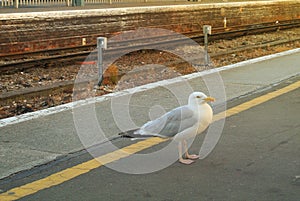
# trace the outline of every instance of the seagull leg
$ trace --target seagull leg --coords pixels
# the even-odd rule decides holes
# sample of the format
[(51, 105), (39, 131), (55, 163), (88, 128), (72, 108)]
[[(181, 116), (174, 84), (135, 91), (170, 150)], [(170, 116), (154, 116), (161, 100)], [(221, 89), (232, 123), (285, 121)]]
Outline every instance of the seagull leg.
[(182, 142), (180, 141), (178, 145), (179, 158), (179, 162), (185, 164), (189, 165), (190, 164), (194, 162), (193, 160), (187, 159), (183, 159), (182, 154), (183, 156), (182, 151)]
[(188, 152), (188, 150), (187, 141), (185, 140), (183, 140), (184, 146), (185, 156), (188, 160), (189, 159), (195, 160), (199, 158), (199, 155), (194, 154), (190, 155)]

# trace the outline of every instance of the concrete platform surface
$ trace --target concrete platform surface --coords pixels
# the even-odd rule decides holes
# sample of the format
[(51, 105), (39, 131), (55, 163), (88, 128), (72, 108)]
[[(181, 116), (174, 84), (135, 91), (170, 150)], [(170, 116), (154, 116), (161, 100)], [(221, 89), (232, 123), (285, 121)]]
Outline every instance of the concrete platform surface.
[[(73, 152), (76, 152), (85, 148), (81, 142), (78, 132), (78, 123), (81, 120), (94, 122), (94, 114), (97, 118), (96, 125), (92, 124), (91, 127), (84, 128), (86, 133), (93, 132), (100, 126), (106, 137), (109, 138), (116, 136), (122, 128), (130, 125), (117, 125), (118, 118), (124, 117), (123, 114), (114, 113), (113, 110), (120, 106), (120, 108), (127, 104), (122, 102), (123, 98), (130, 95), (130, 117), (135, 124), (139, 126), (149, 120), (149, 111), (157, 109), (160, 113), (162, 108), (166, 111), (186, 102), (189, 91), (182, 88), (183, 84), (188, 84), (192, 91), (202, 91), (217, 96), (224, 85), (226, 96), (224, 100), (220, 99), (213, 105), (215, 109), (226, 101), (241, 97), (270, 87), (279, 83), (283, 80), (300, 74), (300, 49), (294, 50), (255, 59), (224, 67), (185, 76), (183, 80), (164, 81), (124, 91), (87, 101), (82, 101), (23, 115), (16, 117), (0, 120), (0, 179), (8, 176), (19, 171), (25, 170), (51, 161), (59, 157), (63, 157)], [(84, 112), (90, 107), (94, 108), (95, 114)], [(214, 84), (215, 78), (221, 78), (223, 82)], [(183, 94), (176, 97), (170, 93), (170, 87), (174, 93)], [(116, 104), (112, 106), (112, 101), (122, 101)], [(78, 111), (83, 115), (78, 117)], [(90, 139), (92, 144), (94, 139)], [(76, 106), (74, 110), (71, 109)]]
[[(82, 170), (90, 168), (86, 161), (92, 160), (89, 153), (83, 153), (54, 164), (50, 164), (45, 168), (37, 168), (23, 178), (12, 179), (6, 184), (0, 186), (5, 193), (12, 196), (2, 197), (7, 201), (15, 195), (21, 200), (32, 201), (41, 200), (50, 201), (54, 200), (65, 201), (80, 201), (84, 200), (95, 201), (101, 200), (120, 201), (142, 200), (157, 201), (174, 201), (183, 200), (196, 201), (200, 200), (205, 201), (234, 201), (247, 200), (298, 201), (300, 197), (299, 187), (300, 183), (300, 160), (299, 156), (300, 134), (298, 117), (300, 110), (299, 103), (300, 89), (298, 83), (298, 88), (280, 95), (273, 99), (226, 118), (225, 126), (218, 144), (210, 155), (204, 159), (195, 161), (192, 165), (184, 165), (178, 162), (171, 163), (168, 167), (146, 174), (127, 174), (122, 171), (129, 167), (158, 164), (167, 158), (164, 154), (159, 154), (160, 160), (149, 157), (147, 161), (143, 161), (147, 154), (163, 149), (168, 146), (169, 142), (161, 143), (137, 153), (143, 157), (129, 163), (131, 156), (114, 161), (114, 167), (123, 167), (117, 171), (108, 165), (96, 167), (75, 178), (71, 168)], [(278, 92), (299, 82), (299, 76), (284, 81), (269, 90), (230, 102), (230, 109), (239, 107), (240, 103), (244, 104)], [(196, 137), (190, 149), (190, 153), (198, 153), (207, 133)], [(125, 143), (129, 142), (131, 146), (142, 141), (131, 141), (129, 138), (114, 140), (114, 144), (129, 147)], [(49, 185), (49, 180), (54, 181), (60, 180), (52, 175), (61, 174), (61, 177), (70, 179), (58, 185)], [(105, 145), (101, 145), (101, 149), (105, 149)], [(42, 188), (37, 189), (35, 183)], [(173, 154), (177, 155), (176, 149)], [(80, 168), (76, 166), (79, 162)], [(64, 171), (70, 170), (68, 174)], [(27, 196), (23, 195), (27, 191)], [(30, 191), (26, 189), (35, 189)]]

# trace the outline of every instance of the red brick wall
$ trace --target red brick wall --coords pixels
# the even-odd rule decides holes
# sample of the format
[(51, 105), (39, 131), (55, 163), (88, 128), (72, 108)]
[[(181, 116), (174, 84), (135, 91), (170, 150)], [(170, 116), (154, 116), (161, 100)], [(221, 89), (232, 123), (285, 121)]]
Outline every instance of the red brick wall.
[(204, 24), (210, 24), (214, 28), (219, 27), (223, 27), (223, 20), (226, 16), (228, 27), (239, 25), (254, 24), (265, 22), (271, 22), (295, 19), (300, 19), (300, 1), (292, 0), (288, 2), (262, 3), (251, 3), (247, 4), (239, 3), (230, 3), (206, 5), (180, 6), (150, 9), (148, 8), (135, 8), (134, 11), (127, 10), (120, 12), (104, 13), (104, 9), (97, 14), (95, 10), (92, 14), (84, 13), (84, 15), (68, 15), (64, 17), (57, 15), (46, 17), (32, 17), (23, 19), (19, 17), (12, 19), (4, 19), (0, 17), (1, 34), (0, 41), (0, 55), (4, 55), (8, 53), (16, 53), (28, 51), (34, 51), (64, 47), (82, 46), (82, 38), (86, 38), (87, 44), (95, 44), (97, 36), (104, 36), (108, 37), (119, 33), (123, 31), (135, 29), (139, 27), (158, 27), (173, 30), (182, 33), (192, 31), (201, 31)]

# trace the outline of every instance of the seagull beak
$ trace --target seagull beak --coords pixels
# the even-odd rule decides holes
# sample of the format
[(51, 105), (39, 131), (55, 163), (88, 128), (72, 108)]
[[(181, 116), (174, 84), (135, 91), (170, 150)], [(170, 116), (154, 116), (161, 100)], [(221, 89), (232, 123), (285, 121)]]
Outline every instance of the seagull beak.
[(216, 99), (212, 97), (208, 97), (204, 99), (206, 102), (214, 102), (215, 100)]

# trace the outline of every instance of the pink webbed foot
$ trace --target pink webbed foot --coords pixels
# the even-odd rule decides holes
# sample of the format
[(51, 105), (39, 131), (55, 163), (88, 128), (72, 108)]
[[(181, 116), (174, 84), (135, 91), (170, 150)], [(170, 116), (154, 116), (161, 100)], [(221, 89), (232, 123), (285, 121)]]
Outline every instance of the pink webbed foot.
[(186, 158), (189, 159), (195, 160), (199, 158), (199, 155), (193, 154), (191, 155), (186, 155)]
[(183, 164), (189, 165), (193, 163), (195, 161), (188, 159), (179, 159), (179, 162)]

